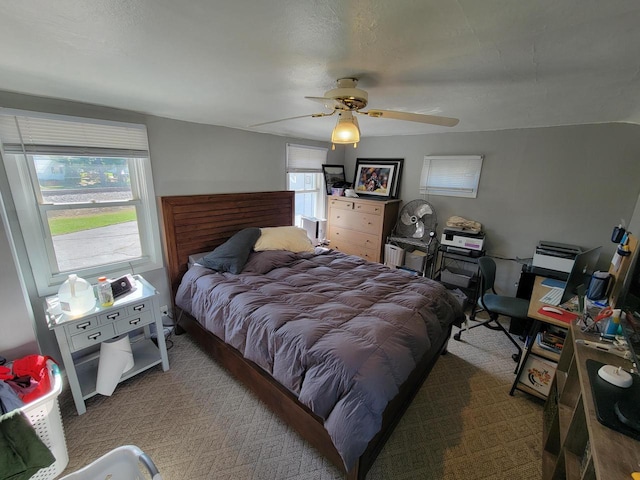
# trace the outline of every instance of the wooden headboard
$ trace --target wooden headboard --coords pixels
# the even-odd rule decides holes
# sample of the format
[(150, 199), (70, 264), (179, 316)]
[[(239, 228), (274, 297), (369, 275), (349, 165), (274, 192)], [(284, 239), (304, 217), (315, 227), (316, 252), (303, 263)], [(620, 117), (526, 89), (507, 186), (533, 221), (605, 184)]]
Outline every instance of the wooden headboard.
[(161, 197), (161, 202), (167, 263), (173, 300), (181, 279), (187, 269), (189, 255), (212, 250), (223, 243), (238, 231), (248, 227), (292, 226), (295, 212), (293, 191), (277, 191), (273, 192), (260, 192), (225, 194), (177, 196)]

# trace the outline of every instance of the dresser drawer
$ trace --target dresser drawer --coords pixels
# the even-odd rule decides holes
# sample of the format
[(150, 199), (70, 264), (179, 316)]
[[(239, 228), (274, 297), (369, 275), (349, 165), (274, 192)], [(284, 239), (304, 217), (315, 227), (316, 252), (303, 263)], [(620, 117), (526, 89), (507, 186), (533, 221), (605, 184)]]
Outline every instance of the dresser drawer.
[(329, 238), (331, 241), (332, 248), (336, 242), (343, 244), (348, 243), (358, 247), (366, 248), (375, 250), (379, 250), (381, 246), (380, 243), (380, 237), (376, 235), (363, 233), (341, 227), (330, 227), (329, 232)]
[(330, 220), (330, 225), (350, 229), (359, 232), (377, 235), (380, 235), (382, 227), (382, 222), (383, 218), (381, 216), (370, 214), (365, 214), (353, 211), (337, 211)]
[(107, 325), (103, 325), (93, 330), (80, 333), (71, 336), (71, 341), (72, 351), (76, 351), (93, 345), (97, 345), (106, 340), (112, 339), (115, 335), (115, 329), (113, 324), (109, 324)]
[(375, 215), (382, 215), (384, 210), (382, 205), (367, 204), (359, 203), (354, 205), (354, 211), (361, 213), (365, 213)]
[(332, 209), (349, 210), (353, 210), (354, 208), (354, 202), (350, 200), (342, 200), (334, 198), (329, 199), (329, 208)]
[(152, 323), (154, 320), (153, 316), (149, 310), (138, 315), (135, 315), (120, 319), (114, 323), (115, 327), (116, 334), (120, 334), (125, 333), (145, 325)]
[(353, 244), (348, 242), (338, 241), (337, 242), (331, 241), (331, 247), (336, 250), (346, 254), (353, 255), (357, 256), (369, 261), (374, 262), (380, 262), (380, 253), (378, 249), (372, 249)]

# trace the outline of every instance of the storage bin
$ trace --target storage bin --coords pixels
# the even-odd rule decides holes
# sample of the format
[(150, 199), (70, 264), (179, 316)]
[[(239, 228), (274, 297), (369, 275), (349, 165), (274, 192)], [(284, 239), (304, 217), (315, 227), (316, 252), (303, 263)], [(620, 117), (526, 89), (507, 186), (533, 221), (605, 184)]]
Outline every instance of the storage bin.
[(151, 458), (147, 455), (138, 447), (134, 445), (126, 445), (117, 448), (107, 453), (90, 464), (75, 472), (58, 479), (61, 480), (102, 480), (106, 479), (121, 480), (143, 480), (147, 479), (158, 480), (163, 480)]
[(385, 255), (384, 264), (392, 268), (395, 268), (403, 264), (405, 253), (404, 249), (398, 246), (391, 244), (385, 244)]
[(426, 253), (422, 251), (418, 250), (413, 250), (415, 251), (405, 252), (404, 266), (409, 269), (419, 272), (423, 271), (426, 259)]
[(471, 274), (464, 270), (452, 268), (447, 268), (442, 271), (441, 276), (441, 281), (445, 283), (465, 288), (469, 286), (472, 277)]
[(30, 480), (50, 480), (56, 478), (66, 468), (69, 458), (58, 401), (58, 397), (62, 390), (62, 379), (58, 367), (54, 362), (49, 360), (47, 364), (48, 373), (51, 381), (51, 391), (38, 399), (27, 404), (20, 409), (29, 420), (38, 436), (56, 458), (55, 462), (49, 467), (41, 469), (32, 476)]
[(448, 290), (456, 299), (460, 305), (463, 309), (468, 298), (466, 294), (459, 289), (455, 288), (457, 289), (452, 290)]

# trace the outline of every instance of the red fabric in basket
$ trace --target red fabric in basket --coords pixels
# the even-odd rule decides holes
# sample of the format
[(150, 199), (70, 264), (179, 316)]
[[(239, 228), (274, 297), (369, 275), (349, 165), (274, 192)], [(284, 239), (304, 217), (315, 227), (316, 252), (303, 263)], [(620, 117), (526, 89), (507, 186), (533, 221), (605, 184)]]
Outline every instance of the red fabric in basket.
[(18, 377), (28, 375), (33, 379), (32, 382), (37, 382), (37, 386), (27, 393), (22, 394), (18, 393), (21, 399), (26, 403), (36, 400), (50, 392), (51, 388), (51, 384), (47, 367), (47, 360), (53, 360), (50, 356), (34, 355), (30, 355), (13, 361), (13, 374)]

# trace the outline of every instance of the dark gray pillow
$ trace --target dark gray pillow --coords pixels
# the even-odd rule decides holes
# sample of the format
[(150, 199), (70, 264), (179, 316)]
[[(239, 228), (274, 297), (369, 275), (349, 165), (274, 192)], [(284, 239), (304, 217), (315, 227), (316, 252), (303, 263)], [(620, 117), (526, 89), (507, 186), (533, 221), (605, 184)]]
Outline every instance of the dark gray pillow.
[(234, 274), (238, 274), (242, 271), (253, 248), (261, 233), (260, 228), (246, 228), (235, 234), (224, 243), (202, 258), (202, 266), (221, 272), (229, 272)]
[(266, 274), (275, 268), (285, 266), (289, 264), (293, 261), (299, 258), (298, 254), (284, 250), (270, 250), (266, 251), (254, 252), (251, 253), (245, 266), (242, 272), (249, 273)]

